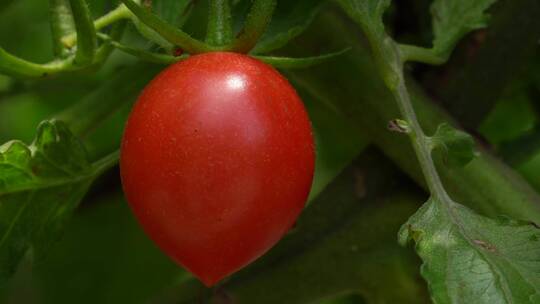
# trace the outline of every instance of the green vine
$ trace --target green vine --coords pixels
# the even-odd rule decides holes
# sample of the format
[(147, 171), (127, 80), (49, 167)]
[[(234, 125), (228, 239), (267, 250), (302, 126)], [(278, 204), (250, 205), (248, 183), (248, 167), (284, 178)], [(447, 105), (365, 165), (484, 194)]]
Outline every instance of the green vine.
[[(540, 283), (535, 279), (540, 271), (540, 266), (522, 267), (527, 261), (537, 260), (540, 255), (540, 248), (535, 242), (540, 236), (540, 229), (526, 222), (493, 220), (482, 216), (452, 200), (445, 188), (438, 173), (432, 154), (437, 145), (455, 150), (450, 154), (464, 155), (463, 148), (471, 150), (472, 146), (467, 147), (469, 139), (461, 133), (446, 126), (440, 126), (433, 137), (426, 136), (416, 116), (405, 81), (404, 64), (411, 59), (433, 64), (443, 64), (449, 56), (439, 54), (450, 54), (457, 41), (469, 30), (476, 28), (485, 20), (484, 11), (493, 1), (485, 0), (470, 8), (467, 24), (461, 20), (457, 29), (442, 31), (443, 25), (435, 24), (434, 48), (428, 49), (411, 46), (400, 46), (385, 32), (383, 16), (391, 1), (361, 0), (340, 0), (340, 4), (362, 28), (370, 44), (379, 71), (387, 87), (393, 95), (403, 119), (401, 124), (410, 139), (430, 193), (430, 199), (402, 227), (399, 233), (399, 242), (404, 245), (411, 240), (416, 243), (416, 250), (424, 262), (422, 274), (430, 286), (431, 295), (435, 303), (448, 303), (461, 302), (492, 303), (495, 297), (506, 303), (535, 303), (540, 292)], [(446, 9), (447, 16), (437, 16), (434, 22), (459, 16), (460, 11), (452, 11), (440, 1), (435, 1), (433, 9)], [(447, 277), (460, 277), (460, 283), (456, 285)], [(491, 282), (487, 285), (475, 284), (479, 279)], [(516, 273), (518, 278), (509, 278), (504, 274)], [(519, 283), (525, 291), (516, 290), (514, 285)], [(472, 272), (475, 267), (482, 267), (482, 272)], [(469, 9), (454, 3), (457, 9)], [(463, 2), (464, 6), (471, 2)]]

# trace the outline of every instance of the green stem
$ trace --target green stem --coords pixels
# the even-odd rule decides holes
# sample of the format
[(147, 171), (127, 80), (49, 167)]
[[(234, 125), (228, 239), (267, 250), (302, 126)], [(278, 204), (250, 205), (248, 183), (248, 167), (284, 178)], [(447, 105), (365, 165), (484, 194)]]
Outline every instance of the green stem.
[(276, 4), (276, 0), (255, 0), (248, 15), (243, 29), (232, 45), (232, 50), (241, 53), (247, 53), (252, 50), (260, 38), (266, 30), (271, 20)]
[(427, 185), (433, 198), (437, 201), (442, 202), (448, 209), (451, 213), (450, 206), (453, 202), (443, 185), (432, 156), (432, 146), (429, 137), (426, 136), (420, 124), (413, 106), (411, 100), (405, 81), (404, 74), (404, 63), (408, 60), (407, 56), (411, 54), (421, 54), (421, 48), (416, 48), (406, 47), (404, 52), (403, 47), (398, 44), (384, 31), (384, 27), (374, 28), (363, 26), (367, 38), (372, 48), (376, 63), (379, 71), (387, 87), (392, 93), (397, 103), (400, 113), (409, 125), (409, 135)]
[(92, 166), (94, 170), (93, 174), (97, 177), (109, 169), (113, 167), (118, 163), (120, 156), (120, 152), (121, 151), (117, 150), (113, 152), (100, 159), (92, 164)]
[(107, 44), (119, 50), (128, 54), (136, 57), (144, 61), (149, 62), (168, 65), (179, 61), (188, 58), (189, 54), (184, 54), (181, 56), (175, 56), (164, 54), (152, 52), (127, 46), (117, 41), (112, 37), (98, 32), (98, 37), (103, 40), (107, 42)]
[[(98, 49), (96, 53), (95, 60), (94, 64), (103, 64), (115, 48), (112, 44), (102, 44)], [(123, 34), (127, 24), (126, 20), (113, 25), (110, 32), (110, 39), (120, 40)], [(97, 33), (99, 38), (100, 33)]]
[(0, 72), (11, 76), (20, 77), (43, 77), (72, 69), (73, 67), (72, 63), (74, 59), (70, 58), (63, 60), (59, 60), (44, 64), (38, 64), (22, 59), (7, 52), (4, 49), (0, 48)]
[(232, 41), (233, 35), (231, 20), (230, 4), (228, 0), (209, 0), (209, 11), (207, 33), (206, 42), (212, 45), (221, 46), (229, 44)]
[[(358, 37), (358, 32), (342, 14), (340, 10), (329, 9), (322, 12), (312, 26), (313, 30), (309, 31), (288, 45), (285, 51), (293, 53), (307, 53), (317, 51), (321, 39), (329, 42), (325, 47), (338, 48), (344, 45), (353, 45), (352, 51), (332, 63), (310, 69), (288, 72), (287, 77), (299, 90), (308, 107), (313, 102), (329, 103), (343, 115), (342, 119), (349, 120), (363, 138), (368, 138), (417, 183), (428, 189), (416, 156), (408, 137), (389, 132), (386, 126), (390, 120), (401, 117), (395, 98), (381, 81), (380, 77), (372, 77), (379, 72), (373, 60), (373, 52), (366, 48), (365, 40)], [(460, 202), (485, 215), (493, 217), (503, 214), (511, 217), (540, 223), (540, 198), (527, 182), (497, 158), (493, 157), (481, 147), (477, 147), (479, 155), (465, 167), (457, 168), (450, 168), (442, 163), (440, 159), (434, 158), (439, 174), (446, 189), (454, 200)], [(441, 123), (456, 124), (449, 115), (440, 108), (434, 100), (429, 99), (417, 83), (409, 79), (406, 83), (415, 111), (426, 134), (433, 134)], [(340, 33), (338, 38), (334, 33)]]
[(87, 4), (85, 0), (70, 0), (71, 7), (75, 23), (77, 38), (77, 48), (74, 63), (80, 66), (84, 66), (93, 62), (97, 47), (97, 42), (96, 33), (91, 15)]
[(55, 55), (59, 57), (66, 57), (69, 53), (62, 42), (62, 37), (75, 32), (75, 26), (71, 9), (69, 2), (69, 0), (49, 0), (49, 13), (53, 43), (53, 47)]
[[(106, 14), (99, 18), (94, 21), (94, 27), (97, 32), (104, 28), (116, 22), (121, 20), (130, 18), (132, 15), (125, 5), (121, 4), (115, 9)], [(69, 48), (74, 47), (77, 41), (77, 37), (75, 33), (73, 33), (62, 37), (62, 44)]]
[(431, 194), (437, 201), (446, 202), (452, 202), (442, 183), (431, 154), (431, 146), (428, 138), (425, 134), (418, 120), (410, 99), (410, 96), (406, 87), (405, 81), (402, 73), (400, 74), (398, 84), (392, 92), (397, 102), (399, 109), (405, 120), (409, 123), (410, 129), (409, 135), (421, 167), (422, 171)]
[(121, 0), (126, 6), (139, 20), (152, 29), (172, 44), (180, 47), (184, 50), (191, 54), (195, 54), (217, 50), (220, 48), (213, 47), (192, 37), (183, 31), (164, 21), (154, 14), (153, 14), (136, 3), (132, 0)]
[(425, 48), (412, 45), (401, 44), (399, 47), (401, 55), (403, 62), (412, 61), (421, 62), (433, 65), (441, 65), (447, 62), (449, 56), (440, 56), (432, 49)]

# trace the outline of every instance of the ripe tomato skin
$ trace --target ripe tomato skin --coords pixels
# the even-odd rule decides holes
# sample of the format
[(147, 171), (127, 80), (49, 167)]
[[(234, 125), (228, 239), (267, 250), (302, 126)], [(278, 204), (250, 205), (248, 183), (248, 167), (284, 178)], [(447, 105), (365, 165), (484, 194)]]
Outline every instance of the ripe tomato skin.
[(156, 77), (143, 91), (129, 117), (122, 142), (120, 166), (123, 187), (129, 204), (148, 235), (174, 260), (189, 270), (208, 286), (243, 267), (263, 254), (277, 242), (293, 224), (303, 208), (311, 187), (314, 168), (314, 145), (310, 121), (299, 97), (286, 79), (270, 66), (248, 56), (234, 53), (217, 52), (197, 55), (169, 67)]

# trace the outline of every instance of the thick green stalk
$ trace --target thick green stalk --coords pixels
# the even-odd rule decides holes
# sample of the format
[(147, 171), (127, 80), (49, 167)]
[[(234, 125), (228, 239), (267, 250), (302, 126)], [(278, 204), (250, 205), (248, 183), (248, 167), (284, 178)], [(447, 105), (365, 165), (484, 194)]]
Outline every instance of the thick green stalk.
[(209, 12), (208, 21), (206, 42), (212, 45), (219, 46), (229, 44), (232, 40), (233, 36), (231, 15), (230, 6), (229, 0), (209, 0)]
[(431, 151), (431, 147), (429, 143), (429, 139), (425, 134), (421, 127), (412, 104), (404, 79), (402, 75), (397, 75), (399, 78), (399, 83), (392, 91), (393, 95), (396, 100), (401, 113), (404, 119), (408, 122), (410, 132), (408, 133), (420, 164), (422, 171), (431, 194), (439, 201), (449, 201), (449, 197), (441, 181), (434, 162)]
[(49, 0), (49, 13), (53, 43), (53, 48), (55, 55), (59, 57), (63, 57), (67, 56), (69, 52), (65, 47), (62, 42), (62, 37), (70, 34), (74, 34), (75, 30), (75, 26), (71, 9), (69, 2), (69, 0)]
[(0, 73), (17, 77), (44, 77), (53, 74), (72, 69), (73, 66), (72, 59), (59, 60), (44, 64), (39, 64), (28, 61), (13, 55), (9, 53), (0, 47)]
[(90, 11), (85, 0), (70, 0), (71, 7), (75, 24), (77, 36), (77, 49), (75, 57), (74, 64), (81, 66), (87, 65), (93, 62), (97, 46), (97, 42), (96, 33)]
[(432, 155), (432, 148), (429, 139), (425, 134), (419, 122), (408, 91), (404, 76), (404, 64), (407, 58), (403, 58), (403, 54), (398, 44), (389, 36), (385, 32), (383, 27), (374, 27), (366, 26), (362, 22), (358, 22), (362, 27), (372, 49), (372, 52), (376, 62), (378, 70), (386, 85), (394, 97), (402, 117), (409, 125), (409, 129), (408, 133), (417, 157), (426, 182), (429, 190), (433, 198), (437, 201), (450, 204), (452, 202), (442, 183), (434, 162)]

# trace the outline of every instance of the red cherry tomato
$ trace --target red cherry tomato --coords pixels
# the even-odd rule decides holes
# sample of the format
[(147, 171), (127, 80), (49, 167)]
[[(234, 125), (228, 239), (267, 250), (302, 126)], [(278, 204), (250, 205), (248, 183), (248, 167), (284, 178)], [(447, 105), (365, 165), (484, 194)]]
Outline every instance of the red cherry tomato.
[(271, 67), (246, 55), (219, 52), (197, 55), (169, 67), (155, 78), (143, 91), (128, 120), (121, 148), (121, 173), (123, 186), (127, 199), (143, 228), (162, 250), (209, 286), (243, 267), (263, 254), (277, 242), (293, 224), (303, 208), (311, 186), (314, 168), (314, 146), (310, 122), (301, 101), (293, 88), (284, 77)]

